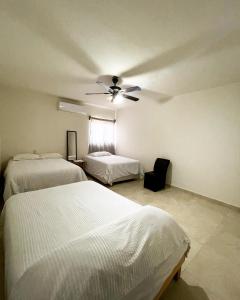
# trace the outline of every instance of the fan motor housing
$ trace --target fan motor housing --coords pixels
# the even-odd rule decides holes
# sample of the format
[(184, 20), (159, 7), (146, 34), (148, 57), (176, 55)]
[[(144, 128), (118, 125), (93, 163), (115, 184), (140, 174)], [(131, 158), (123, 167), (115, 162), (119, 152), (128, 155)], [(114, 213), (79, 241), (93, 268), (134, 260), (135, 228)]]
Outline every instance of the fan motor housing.
[(111, 86), (110, 87), (111, 90), (115, 92), (113, 93), (116, 93), (120, 91), (122, 89), (120, 87), (116, 85), (118, 83), (119, 79), (117, 76), (113, 76), (112, 79), (113, 85)]
[(113, 85), (115, 86), (110, 86), (110, 89), (119, 91), (120, 90), (122, 89), (118, 86)]

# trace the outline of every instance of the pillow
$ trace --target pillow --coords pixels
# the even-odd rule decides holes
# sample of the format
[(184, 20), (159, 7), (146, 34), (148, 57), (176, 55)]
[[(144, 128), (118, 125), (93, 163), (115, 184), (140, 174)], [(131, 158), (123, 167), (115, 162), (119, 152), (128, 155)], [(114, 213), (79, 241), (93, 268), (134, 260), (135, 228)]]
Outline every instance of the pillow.
[(98, 152), (94, 152), (87, 155), (94, 157), (106, 156), (110, 156), (113, 155), (109, 152), (104, 151), (100, 151)]
[(44, 154), (40, 154), (40, 158), (43, 159), (56, 159), (63, 158), (63, 156), (61, 154), (57, 153), (42, 153)]
[(40, 159), (40, 156), (38, 154), (24, 153), (22, 154), (18, 154), (13, 157), (13, 160), (16, 161), (25, 160), (29, 160)]

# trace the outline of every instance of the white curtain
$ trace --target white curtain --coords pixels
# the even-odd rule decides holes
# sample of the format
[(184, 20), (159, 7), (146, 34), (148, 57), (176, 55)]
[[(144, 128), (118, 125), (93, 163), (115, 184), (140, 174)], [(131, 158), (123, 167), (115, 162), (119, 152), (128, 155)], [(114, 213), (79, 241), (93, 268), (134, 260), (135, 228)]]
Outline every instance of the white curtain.
[(99, 151), (107, 151), (113, 154), (115, 154), (115, 122), (110, 120), (104, 120), (92, 118), (90, 118), (89, 125), (90, 126), (89, 131), (89, 153)]

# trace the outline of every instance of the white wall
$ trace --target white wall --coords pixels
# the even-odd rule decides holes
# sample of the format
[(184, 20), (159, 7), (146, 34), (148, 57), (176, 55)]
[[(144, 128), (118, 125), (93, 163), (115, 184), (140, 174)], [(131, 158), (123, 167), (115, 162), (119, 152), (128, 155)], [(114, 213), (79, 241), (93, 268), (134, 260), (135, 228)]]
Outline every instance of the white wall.
[[(57, 109), (59, 99), (56, 97), (20, 89), (16, 89), (0, 85), (0, 135), (1, 145), (2, 171), (5, 166), (8, 159), (17, 153), (32, 152), (35, 150), (40, 153), (43, 152), (58, 152), (65, 156), (66, 154), (66, 130), (77, 130), (78, 134), (78, 156), (80, 157), (86, 154), (88, 150), (88, 117), (80, 114), (61, 111)], [(89, 107), (89, 113), (96, 116), (112, 118), (115, 116), (113, 111)]]
[(226, 86), (179, 96), (164, 102), (155, 102), (149, 99), (144, 99), (127, 108), (119, 110), (117, 116), (118, 122), (117, 133), (118, 131), (117, 149), (118, 153), (140, 159), (144, 166), (145, 170), (151, 170), (156, 157), (165, 157), (171, 159), (172, 165), (168, 180), (173, 185), (233, 205), (240, 207), (240, 84), (232, 84)]

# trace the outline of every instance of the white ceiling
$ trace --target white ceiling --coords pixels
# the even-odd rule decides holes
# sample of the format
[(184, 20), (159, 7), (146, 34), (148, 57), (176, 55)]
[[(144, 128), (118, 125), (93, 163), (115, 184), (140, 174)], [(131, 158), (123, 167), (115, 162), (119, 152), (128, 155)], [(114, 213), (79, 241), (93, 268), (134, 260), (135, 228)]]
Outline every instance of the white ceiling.
[(64, 97), (85, 101), (102, 105), (109, 105), (105, 96), (85, 96), (86, 92), (101, 92), (102, 88), (95, 84), (98, 76), (112, 74), (122, 76), (124, 85), (140, 85), (144, 89), (142, 93), (134, 94), (141, 96), (141, 101), (146, 101), (150, 98), (158, 99), (222, 85), (233, 82), (240, 81), (240, 0), (234, 0), (130, 0), (84, 0), (23, 0), (9, 1), (0, 0), (0, 82), (9, 85), (24, 87)]

